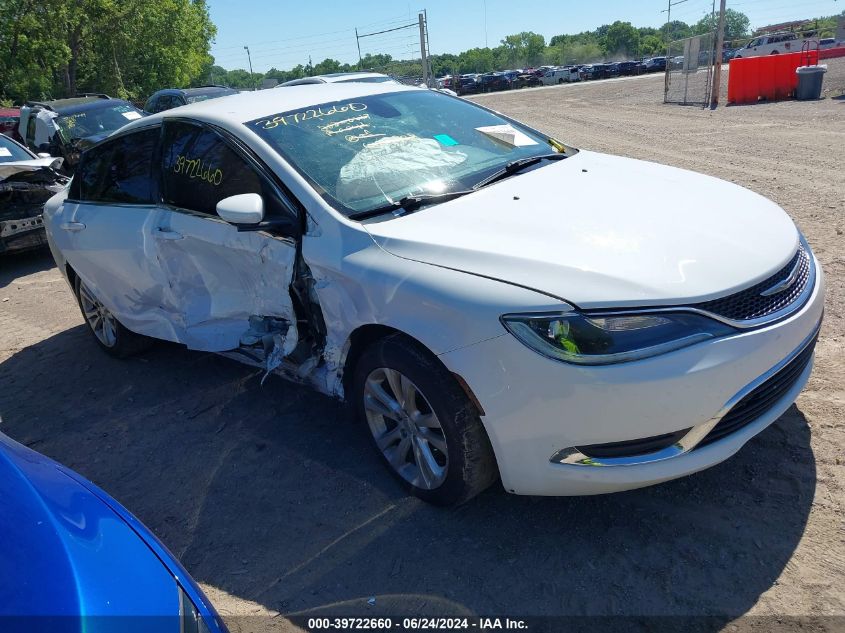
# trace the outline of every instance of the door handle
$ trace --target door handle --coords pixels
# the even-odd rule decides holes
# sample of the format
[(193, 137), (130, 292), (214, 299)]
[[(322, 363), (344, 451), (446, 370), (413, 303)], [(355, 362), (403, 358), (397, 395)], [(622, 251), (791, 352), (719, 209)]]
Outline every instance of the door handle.
[(67, 222), (60, 225), (60, 228), (66, 231), (73, 232), (78, 232), (83, 230), (87, 227), (84, 223), (78, 222)]
[(174, 231), (158, 228), (156, 234), (159, 239), (170, 240), (181, 240), (184, 236), (180, 233)]

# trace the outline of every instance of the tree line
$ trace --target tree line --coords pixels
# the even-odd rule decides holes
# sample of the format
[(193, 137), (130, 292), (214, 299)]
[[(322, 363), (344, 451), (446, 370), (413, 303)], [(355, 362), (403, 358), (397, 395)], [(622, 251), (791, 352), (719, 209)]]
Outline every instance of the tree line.
[[(188, 87), (211, 83), (246, 89), (260, 86), (264, 80), (286, 81), (313, 75), (364, 69), (402, 77), (422, 77), (421, 61), (396, 60), (387, 54), (368, 54), (358, 63), (345, 63), (329, 58), (315, 64), (301, 64), (286, 70), (272, 68), (265, 73), (251, 73), (242, 69), (228, 70), (215, 64), (209, 50), (216, 34), (205, 0), (0, 0), (0, 103), (20, 103), (26, 100), (58, 98), (86, 92), (105, 93), (138, 102), (163, 87)], [(548, 65), (562, 65), (637, 58), (665, 54), (667, 42), (713, 31), (713, 18), (708, 15), (692, 25), (676, 20), (657, 28), (635, 27), (629, 22), (617, 21), (591, 31), (553, 36), (548, 42), (542, 34), (523, 32), (505, 37), (497, 47), (473, 48), (460, 53), (433, 55), (430, 60), (435, 75), (477, 72)], [(750, 36), (750, 21), (743, 13), (730, 9), (726, 10), (726, 39), (740, 41)], [(817, 19), (820, 37), (834, 34), (836, 17)]]
[[(480, 73), (511, 68), (534, 67), (546, 64), (551, 65), (579, 64), (608, 60), (623, 60), (665, 54), (667, 44), (672, 41), (712, 31), (716, 28), (710, 15), (693, 24), (675, 20), (658, 28), (633, 26), (630, 22), (619, 21), (577, 34), (556, 35), (547, 42), (543, 35), (532, 32), (524, 32), (504, 37), (499, 46), (473, 48), (460, 53), (432, 55), (430, 59), (432, 71), (436, 76), (473, 72)], [(359, 70), (370, 70), (398, 76), (418, 77), (422, 75), (421, 61), (396, 60), (386, 54), (366, 54), (359, 63), (344, 63), (328, 58), (316, 64), (301, 64), (287, 70), (272, 68), (265, 73), (250, 73), (241, 69), (228, 71), (220, 66), (210, 68), (210, 76), (214, 82), (245, 88), (260, 85), (266, 78), (282, 82), (312, 75)], [(732, 9), (726, 9), (726, 39), (735, 40), (746, 38), (750, 32), (750, 23), (747, 15)]]
[(0, 0), (0, 101), (19, 103), (26, 100), (58, 98), (86, 92), (103, 93), (136, 101), (165, 86), (187, 86), (203, 80), (212, 64), (210, 46), (217, 32), (203, 0)]

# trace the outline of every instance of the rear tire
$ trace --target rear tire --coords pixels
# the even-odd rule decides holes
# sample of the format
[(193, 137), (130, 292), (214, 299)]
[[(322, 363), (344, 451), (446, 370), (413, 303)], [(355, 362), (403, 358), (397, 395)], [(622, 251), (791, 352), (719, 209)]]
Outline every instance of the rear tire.
[(74, 284), (76, 297), (83, 317), (94, 339), (102, 350), (115, 357), (124, 358), (146, 351), (154, 344), (154, 339), (134, 333), (124, 327), (99, 300), (90, 288), (77, 277)]
[(373, 436), (374, 445), (392, 472), (412, 494), (432, 504), (445, 506), (463, 503), (489, 487), (498, 477), (494, 453), (478, 412), (453, 377), (430, 352), (402, 335), (392, 335), (371, 345), (360, 357), (354, 372), (352, 396), (358, 416)]

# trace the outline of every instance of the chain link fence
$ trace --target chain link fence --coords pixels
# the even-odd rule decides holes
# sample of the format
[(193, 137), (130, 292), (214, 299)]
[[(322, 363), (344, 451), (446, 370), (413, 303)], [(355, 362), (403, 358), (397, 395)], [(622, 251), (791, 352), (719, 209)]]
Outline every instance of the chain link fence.
[(664, 103), (705, 106), (709, 104), (712, 80), (713, 65), (715, 60), (715, 32), (675, 41), (669, 44), (666, 65), (666, 71)]

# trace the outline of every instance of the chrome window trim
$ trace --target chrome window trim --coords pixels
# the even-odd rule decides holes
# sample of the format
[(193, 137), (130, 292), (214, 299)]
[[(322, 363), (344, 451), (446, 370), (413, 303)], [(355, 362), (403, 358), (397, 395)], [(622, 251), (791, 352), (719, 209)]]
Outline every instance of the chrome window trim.
[[(811, 334), (789, 355), (763, 374), (743, 388), (728, 401), (717, 414), (705, 422), (694, 427), (682, 438), (674, 444), (658, 451), (632, 456), (609, 458), (593, 458), (585, 455), (576, 447), (567, 448), (557, 452), (550, 459), (550, 463), (568, 466), (590, 466), (607, 467), (632, 466), (657, 462), (676, 457), (687, 453), (697, 446), (724, 417), (747, 395), (780, 371), (805, 350), (817, 336), (821, 327), (821, 320)], [(803, 371), (808, 371), (810, 366)]]

